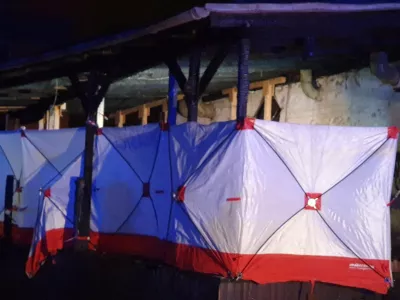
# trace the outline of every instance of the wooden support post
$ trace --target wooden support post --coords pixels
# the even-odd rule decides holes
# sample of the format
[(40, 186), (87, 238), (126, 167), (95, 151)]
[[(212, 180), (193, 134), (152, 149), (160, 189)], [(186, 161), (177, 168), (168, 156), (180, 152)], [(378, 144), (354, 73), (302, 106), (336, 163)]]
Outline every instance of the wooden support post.
[(229, 100), (230, 104), (230, 120), (236, 120), (237, 118), (237, 96), (237, 88), (231, 88), (222, 91), (223, 95), (228, 95)]
[(14, 118), (14, 130), (18, 130), (20, 127), (20, 121), (17, 117), (15, 120)]
[(141, 125), (147, 125), (148, 123), (148, 117), (150, 112), (150, 108), (145, 104), (141, 106), (139, 110), (139, 117), (141, 120)]
[[(164, 118), (163, 122), (168, 122), (168, 101), (164, 101), (162, 104), (162, 111)], [(176, 119), (176, 113), (175, 115), (175, 121)], [(176, 125), (176, 120), (175, 123)]]
[(43, 118), (39, 120), (38, 125), (38, 130), (44, 130), (45, 128), (45, 117), (43, 117)]
[(95, 136), (97, 131), (96, 118), (98, 108), (106, 93), (111, 82), (108, 74), (98, 71), (94, 71), (89, 73), (87, 82), (80, 82), (78, 75), (69, 76), (73, 88), (80, 99), (87, 118), (85, 136), (85, 144), (83, 166), (83, 195), (75, 200), (75, 214), (77, 237), (75, 244), (75, 251), (83, 251), (87, 250), (89, 246), (90, 234), (91, 206), (92, 197), (93, 167), (94, 148)]
[(60, 106), (54, 106), (50, 108), (50, 109), (46, 114), (47, 118), (46, 127), (47, 130), (55, 130), (60, 129), (60, 121), (61, 113)]
[(272, 84), (266, 83), (263, 87), (264, 108), (264, 120), (269, 120), (269, 122), (272, 118), (272, 100), (274, 87)]
[(9, 130), (10, 120), (10, 115), (7, 113), (5, 117), (5, 130)]
[(115, 123), (116, 127), (118, 127), (122, 128), (124, 125), (126, 121), (126, 117), (124, 113), (120, 110), (116, 112), (115, 117)]
[(272, 100), (275, 94), (275, 86), (279, 84), (283, 84), (287, 82), (285, 77), (277, 77), (279, 78), (275, 78), (263, 81), (255, 82), (250, 84), (250, 89), (252, 90), (260, 88), (262, 89), (262, 94), (264, 101), (264, 120), (272, 120)]

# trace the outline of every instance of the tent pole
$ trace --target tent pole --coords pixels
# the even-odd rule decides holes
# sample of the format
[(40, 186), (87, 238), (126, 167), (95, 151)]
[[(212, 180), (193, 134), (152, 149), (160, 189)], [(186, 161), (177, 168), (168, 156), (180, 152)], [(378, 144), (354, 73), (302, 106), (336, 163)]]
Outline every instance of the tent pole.
[(249, 63), (250, 43), (249, 39), (241, 38), (239, 42), (238, 70), (238, 92), (237, 115), (237, 119), (239, 122), (243, 122), (247, 115), (247, 105), (249, 89)]
[(175, 77), (173, 76), (171, 72), (169, 74), (169, 79), (168, 100), (168, 123), (171, 125), (176, 125), (177, 107), (177, 100), (178, 102), (177, 95), (177, 86)]
[(80, 100), (87, 118), (86, 126), (85, 141), (83, 175), (83, 180), (80, 184), (83, 190), (82, 195), (76, 198), (75, 205), (75, 222), (77, 233), (77, 240), (75, 244), (75, 250), (80, 251), (87, 250), (89, 245), (91, 208), (92, 190), (93, 159), (94, 153), (94, 143), (97, 130), (96, 118), (98, 109), (108, 89), (110, 83), (108, 75), (102, 72), (92, 71), (84, 80), (80, 80), (77, 75), (70, 76), (70, 79), (77, 96)]

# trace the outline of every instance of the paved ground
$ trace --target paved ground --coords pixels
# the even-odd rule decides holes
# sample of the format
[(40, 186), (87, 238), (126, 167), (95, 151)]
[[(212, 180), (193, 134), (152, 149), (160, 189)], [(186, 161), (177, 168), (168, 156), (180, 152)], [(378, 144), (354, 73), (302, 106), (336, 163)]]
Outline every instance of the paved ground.
[[(94, 253), (90, 254), (79, 255), (68, 252), (58, 254), (55, 266), (50, 261), (45, 264), (34, 279), (29, 279), (25, 276), (24, 265), (28, 253), (27, 249), (15, 248), (7, 250), (0, 246), (0, 286), (1, 294), (8, 295), (6, 299), (22, 299), (61, 300), (71, 299), (75, 300), (106, 299), (154, 300), (158, 299), (173, 300), (217, 300), (219, 294), (221, 300), (308, 300), (309, 284), (292, 283), (260, 286), (252, 283), (225, 283), (219, 291), (219, 280), (208, 276), (180, 272), (172, 268), (146, 265), (129, 257), (105, 256), (100, 256)], [(385, 297), (368, 292), (343, 288), (322, 284), (316, 284), (314, 300), (400, 300), (400, 284), (390, 295)]]

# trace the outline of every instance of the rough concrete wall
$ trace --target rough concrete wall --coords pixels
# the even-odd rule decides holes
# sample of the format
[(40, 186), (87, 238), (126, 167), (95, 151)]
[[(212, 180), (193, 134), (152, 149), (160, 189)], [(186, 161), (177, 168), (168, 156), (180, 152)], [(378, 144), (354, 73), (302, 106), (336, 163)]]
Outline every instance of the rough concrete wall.
[[(322, 102), (317, 102), (307, 97), (303, 92), (299, 83), (295, 83), (276, 87), (275, 96), (278, 103), (282, 109), (280, 117), (280, 122), (286, 122), (304, 124), (336, 125), (353, 126), (388, 126), (392, 125), (400, 127), (400, 93), (394, 92), (391, 86), (382, 84), (367, 68), (361, 70), (348, 72), (320, 78), (316, 81), (322, 90)], [(213, 122), (230, 120), (230, 104), (227, 97), (213, 102), (216, 112), (215, 119), (199, 118), (199, 123), (206, 124)], [(248, 108), (248, 116), (254, 117), (262, 103), (261, 90), (249, 93)], [(179, 115), (177, 123), (182, 123), (187, 120)]]
[[(231, 110), (231, 104), (228, 97), (223, 98), (212, 102), (213, 107), (216, 111), (215, 118), (211, 119), (207, 118), (198, 118), (198, 123), (203, 124), (209, 124), (213, 122), (221, 122), (230, 120)], [(248, 100), (247, 109), (247, 115), (250, 117), (254, 117), (258, 111), (262, 104), (263, 97), (262, 96), (262, 90), (256, 91), (250, 91)], [(186, 122), (186, 118), (185, 118), (179, 114), (177, 116), (177, 124), (180, 124)]]
[(280, 121), (285, 122), (305, 124), (341, 125), (358, 126), (379, 126), (400, 125), (400, 93), (395, 93), (389, 85), (383, 85), (367, 68), (362, 70), (343, 73), (332, 76), (321, 78), (317, 80), (318, 84), (322, 90), (322, 102), (317, 102), (307, 97), (302, 91), (300, 83), (296, 83), (277, 87), (275, 91), (277, 101), (282, 109), (281, 114)]

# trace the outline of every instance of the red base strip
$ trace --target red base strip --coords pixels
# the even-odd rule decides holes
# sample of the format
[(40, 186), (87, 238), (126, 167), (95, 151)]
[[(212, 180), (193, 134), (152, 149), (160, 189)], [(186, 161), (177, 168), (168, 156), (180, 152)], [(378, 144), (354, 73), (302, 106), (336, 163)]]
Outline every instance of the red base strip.
[(0, 238), (4, 236), (4, 222), (1, 221), (0, 224)]
[[(295, 281), (300, 281), (304, 282), (317, 281), (352, 287), (362, 288), (386, 295), (388, 289), (388, 285), (383, 278), (357, 258), (350, 258), (315, 256), (289, 255), (277, 255), (269, 254), (253, 256), (224, 253), (218, 253), (213, 251), (181, 244), (175, 244), (168, 242), (162, 241), (154, 237), (134, 235), (120, 235), (91, 233), (91, 242), (102, 252), (106, 252), (135, 255), (150, 259), (161, 260), (170, 265), (176, 266), (181, 269), (211, 274), (217, 274), (228, 278), (228, 270), (235, 275), (244, 269), (242, 279), (254, 281), (260, 284)], [(42, 241), (38, 243), (32, 257), (29, 257), (26, 267), (26, 272), (33, 275), (37, 272), (41, 264), (49, 254), (55, 253), (63, 247), (64, 241), (70, 238), (73, 231), (61, 229), (47, 232), (46, 237), (46, 242)], [(379, 260), (365, 260), (368, 264), (385, 277), (390, 278), (389, 261)], [(227, 270), (220, 263), (226, 266)]]
[(22, 228), (15, 225), (14, 226), (13, 224), (11, 233), (12, 235), (12, 240), (14, 244), (21, 245), (30, 245), (32, 242), (33, 232), (33, 228)]
[(25, 268), (25, 272), (29, 277), (33, 277), (39, 270), (41, 266), (45, 261), (49, 255), (54, 255), (60, 250), (64, 248), (64, 242), (72, 238), (73, 236), (73, 229), (59, 229), (57, 230), (53, 230), (46, 232), (46, 237), (37, 243), (36, 247), (30, 255), (26, 263)]

